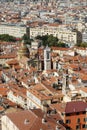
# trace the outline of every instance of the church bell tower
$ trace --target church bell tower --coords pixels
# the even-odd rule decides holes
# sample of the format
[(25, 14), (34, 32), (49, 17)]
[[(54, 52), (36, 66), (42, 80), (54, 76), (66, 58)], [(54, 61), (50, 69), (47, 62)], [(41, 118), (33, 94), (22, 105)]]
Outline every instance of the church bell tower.
[(46, 48), (44, 50), (44, 70), (50, 70), (51, 68), (51, 50), (47, 45)]

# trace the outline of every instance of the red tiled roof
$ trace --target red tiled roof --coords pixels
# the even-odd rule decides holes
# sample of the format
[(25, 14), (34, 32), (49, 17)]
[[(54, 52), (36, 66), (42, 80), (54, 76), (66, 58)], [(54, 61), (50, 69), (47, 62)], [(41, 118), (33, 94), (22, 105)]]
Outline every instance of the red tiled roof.
[(7, 64), (12, 65), (18, 65), (19, 64), (17, 60), (15, 59), (11, 59), (13, 60), (7, 61)]
[(65, 129), (61, 124), (57, 124), (57, 120), (61, 119), (62, 118), (58, 115), (60, 114), (57, 114), (53, 116), (49, 115), (50, 116), (46, 116), (46, 122), (42, 123), (42, 120), (44, 116), (44, 113), (40, 111), (42, 110), (38, 109), (37, 110), (33, 110), (31, 111), (29, 110), (17, 112), (14, 113), (16, 114), (12, 113), (7, 114), (7, 117), (16, 125), (18, 129), (23, 130), (40, 130), (42, 128), (44, 130), (49, 130), (53, 129), (54, 130), (56, 126), (56, 125), (60, 127), (60, 129), (65, 130)]
[(69, 48), (57, 47), (51, 47), (52, 50), (57, 50), (64, 51), (68, 51), (69, 49)]
[(9, 59), (17, 57), (16, 56), (16, 54), (12, 53), (11, 54), (7, 54), (3, 55), (0, 56), (0, 59)]
[(57, 112), (61, 112), (61, 113), (65, 111), (66, 105), (66, 103), (59, 103), (55, 104), (51, 104), (50, 107), (50, 108), (55, 109), (56, 109)]
[(7, 94), (8, 88), (2, 87), (4, 88), (0, 87), (0, 95), (1, 97), (6, 96), (7, 96)]
[(66, 105), (65, 112), (66, 114), (71, 113), (81, 112), (86, 111), (87, 107), (87, 103), (82, 101), (75, 101), (73, 102), (68, 102)]

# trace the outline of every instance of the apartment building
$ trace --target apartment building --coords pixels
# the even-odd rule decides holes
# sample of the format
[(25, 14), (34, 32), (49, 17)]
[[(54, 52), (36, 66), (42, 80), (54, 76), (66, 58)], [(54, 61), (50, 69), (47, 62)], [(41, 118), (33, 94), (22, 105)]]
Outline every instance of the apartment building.
[(51, 104), (50, 106), (52, 109), (53, 110), (55, 109), (57, 113), (59, 113), (62, 118), (62, 119), (61, 123), (64, 124), (65, 124), (66, 128), (66, 130), (87, 130), (87, 103), (83, 101), (70, 101), (72, 102), (63, 103), (55, 104)]
[(26, 98), (27, 100), (26, 95), (23, 89), (23, 92), (21, 88), (21, 93), (19, 89), (19, 91), (15, 89), (10, 89), (12, 90), (9, 90), (7, 94), (7, 98), (11, 101), (15, 103), (21, 107), (25, 109), (27, 108), (26, 103)]
[(6, 24), (2, 23), (1, 25), (0, 23), (0, 34), (7, 34), (11, 35), (15, 37), (21, 38), (25, 33), (26, 35), (26, 26), (21, 24)]
[(86, 28), (82, 34), (82, 42), (87, 42), (87, 31)]
[(28, 109), (32, 108), (31, 109), (39, 108), (45, 111), (46, 111), (46, 107), (51, 104), (51, 97), (47, 96), (46, 95), (42, 93), (37, 91), (37, 90), (30, 88), (32, 89), (28, 89), (27, 92), (27, 105)]
[(67, 42), (72, 44), (76, 44), (78, 39), (78, 37), (76, 36), (78, 36), (76, 31), (71, 30), (66, 28), (61, 25), (52, 24), (50, 25), (51, 24), (48, 25), (38, 26), (30, 28), (30, 37), (33, 38), (39, 35), (44, 36), (42, 35), (47, 35), (48, 33), (48, 35), (52, 34), (53, 36), (58, 37), (59, 40), (63, 42), (66, 42), (67, 44)]
[(59, 25), (54, 25), (52, 26), (48, 25), (45, 25), (41, 26), (37, 26), (30, 28), (30, 37), (32, 38), (33, 37), (37, 37), (35, 36), (41, 35), (41, 36), (49, 34), (49, 35), (52, 34), (55, 36), (57, 36), (58, 26)]
[(86, 103), (82, 101), (75, 101), (73, 102), (69, 102), (66, 104), (65, 113), (65, 124), (67, 125), (67, 129), (69, 130), (73, 129), (71, 130), (86, 130), (87, 128), (87, 103)]
[(58, 39), (62, 41), (63, 42), (69, 43), (69, 45), (74, 44), (78, 43), (77, 42), (78, 37), (77, 36), (77, 32), (66, 29), (62, 30), (59, 30), (58, 33)]

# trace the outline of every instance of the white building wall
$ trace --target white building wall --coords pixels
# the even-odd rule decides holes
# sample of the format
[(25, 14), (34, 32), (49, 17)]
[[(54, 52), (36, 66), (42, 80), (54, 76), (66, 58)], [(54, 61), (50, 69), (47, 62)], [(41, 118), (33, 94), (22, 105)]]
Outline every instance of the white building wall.
[(82, 49), (76, 49), (76, 52), (82, 56), (87, 56), (87, 48), (84, 49), (84, 47), (82, 51)]
[(87, 97), (87, 93), (84, 91), (81, 90), (79, 91), (82, 97)]
[(41, 100), (34, 95), (28, 91), (27, 92), (27, 106), (28, 110), (30, 107), (30, 109), (39, 108), (43, 110), (44, 110), (44, 103), (46, 105), (47, 103), (48, 105), (51, 104), (51, 100), (50, 99), (41, 101)]
[(68, 28), (64, 29), (61, 29), (57, 27), (53, 26), (55, 27), (47, 26), (43, 26), (41, 27), (37, 26), (39, 27), (30, 28), (30, 37), (32, 38), (38, 36), (39, 35), (43, 36), (41, 35), (47, 35), (48, 33), (48, 35), (52, 34), (53, 36), (58, 37), (58, 39), (66, 42), (70, 42), (74, 44), (78, 43), (77, 42), (77, 33), (67, 29)]
[(87, 31), (85, 32), (83, 32), (82, 35), (82, 42), (87, 42)]
[(12, 36), (21, 38), (25, 33), (26, 35), (26, 26), (22, 26), (12, 25), (8, 24), (10, 25), (5, 24), (1, 24), (0, 27), (0, 34), (7, 34), (12, 35)]
[(17, 95), (17, 96), (14, 95), (12, 91), (9, 91), (7, 95), (7, 98), (13, 102), (21, 106), (21, 107), (26, 109), (26, 104), (25, 106), (26, 103), (25, 99), (22, 97)]
[(41, 101), (31, 93), (28, 91), (27, 92), (27, 108), (31, 108), (32, 109), (36, 107), (37, 108), (41, 108)]
[(1, 124), (2, 130), (19, 130), (13, 122), (6, 116), (2, 116), (1, 120)]

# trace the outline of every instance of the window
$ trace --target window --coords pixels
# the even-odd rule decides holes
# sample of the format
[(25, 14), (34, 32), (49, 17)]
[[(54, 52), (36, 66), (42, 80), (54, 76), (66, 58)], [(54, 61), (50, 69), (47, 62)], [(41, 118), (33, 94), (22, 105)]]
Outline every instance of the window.
[(49, 59), (50, 58), (49, 53), (48, 51), (47, 53), (47, 59)]
[(77, 121), (78, 124), (80, 122), (80, 118), (78, 118)]
[(87, 128), (87, 123), (86, 125), (84, 124), (83, 123), (82, 128)]
[(87, 122), (87, 118), (84, 118), (84, 121)]
[(71, 130), (70, 127), (67, 127), (66, 130)]
[(56, 62), (56, 69), (58, 69), (58, 62)]
[(85, 128), (85, 124), (81, 126), (83, 127), (81, 128)]
[(71, 123), (71, 120), (66, 120), (66, 123), (69, 124)]
[(76, 130), (79, 130), (80, 129), (80, 125), (77, 125), (76, 128)]

